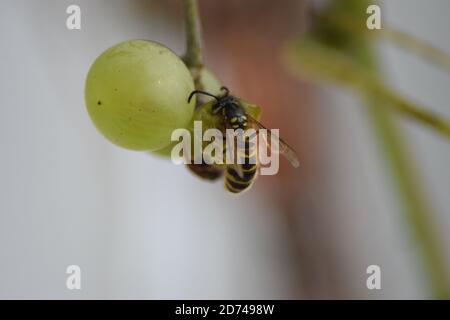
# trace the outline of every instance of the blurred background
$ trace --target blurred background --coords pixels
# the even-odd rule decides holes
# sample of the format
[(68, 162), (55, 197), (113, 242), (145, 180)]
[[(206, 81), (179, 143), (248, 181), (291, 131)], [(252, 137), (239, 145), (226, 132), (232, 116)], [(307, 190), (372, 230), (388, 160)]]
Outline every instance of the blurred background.
[[(447, 198), (450, 193), (450, 140), (399, 114), (377, 115), (360, 93), (329, 83), (319, 84), (295, 71), (282, 55), (289, 41), (305, 36), (324, 24), (320, 14), (338, 3), (351, 6), (353, 1), (250, 0), (242, 1), (200, 1), (204, 38), (205, 64), (238, 96), (263, 107), (262, 123), (280, 130), (281, 135), (297, 150), (302, 166), (295, 171), (284, 159), (278, 176), (261, 176), (250, 191), (236, 198), (225, 192), (222, 182), (208, 183), (192, 175), (184, 166), (175, 166), (165, 159), (116, 147), (101, 136), (90, 121), (84, 103), (84, 79), (93, 60), (107, 48), (123, 40), (141, 38), (161, 42), (181, 55), (184, 51), (183, 18), (180, 1), (4, 0), (0, 16), (0, 38), (3, 44), (0, 62), (0, 298), (123, 299), (406, 299), (446, 297), (450, 259), (450, 211)], [(383, 83), (402, 96), (421, 104), (450, 120), (450, 76), (447, 70), (393, 44), (354, 32), (345, 35), (369, 43)], [(449, 0), (387, 0), (378, 2), (382, 9), (382, 24), (411, 34), (449, 53)], [(381, 267), (381, 290), (366, 289), (366, 267), (375, 264)], [(81, 30), (66, 29), (67, 7), (73, 3), (81, 6)], [(80, 265), (82, 290), (66, 289), (67, 265)]]

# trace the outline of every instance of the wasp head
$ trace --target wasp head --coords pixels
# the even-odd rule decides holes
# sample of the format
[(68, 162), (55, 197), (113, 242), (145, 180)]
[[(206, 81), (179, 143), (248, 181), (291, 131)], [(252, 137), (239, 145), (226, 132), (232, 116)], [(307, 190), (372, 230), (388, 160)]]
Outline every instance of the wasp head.
[[(237, 102), (235, 97), (229, 94), (229, 89), (225, 87), (221, 87), (221, 91), (225, 92), (220, 96), (216, 96), (210, 93), (204, 91), (198, 90), (192, 91), (188, 99), (188, 103), (189, 102), (195, 94), (202, 94), (210, 96), (216, 99), (216, 103), (212, 106), (212, 111), (214, 114), (218, 114), (220, 112), (228, 113), (230, 111), (227, 111), (233, 109), (237, 108)], [(225, 111), (221, 110), (225, 109)]]

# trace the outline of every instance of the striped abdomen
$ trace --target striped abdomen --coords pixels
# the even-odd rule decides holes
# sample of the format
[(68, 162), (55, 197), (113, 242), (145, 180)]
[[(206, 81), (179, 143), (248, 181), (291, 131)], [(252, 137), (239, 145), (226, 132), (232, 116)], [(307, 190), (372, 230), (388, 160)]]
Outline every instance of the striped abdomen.
[[(250, 141), (250, 137), (246, 137), (245, 141), (244, 148), (238, 148), (236, 154), (242, 157), (245, 161), (243, 164), (227, 165), (225, 177), (225, 186), (227, 190), (233, 193), (239, 193), (249, 188), (256, 177), (258, 164), (257, 163), (257, 146), (254, 141)], [(235, 168), (235, 166), (239, 166), (242, 172), (242, 178), (238, 173)]]

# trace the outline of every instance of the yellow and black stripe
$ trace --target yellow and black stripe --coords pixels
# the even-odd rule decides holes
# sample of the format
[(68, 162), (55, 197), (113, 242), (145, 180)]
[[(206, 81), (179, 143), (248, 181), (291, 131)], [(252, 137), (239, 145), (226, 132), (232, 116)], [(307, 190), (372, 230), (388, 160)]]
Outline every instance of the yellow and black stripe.
[(241, 166), (243, 176), (241, 177), (232, 165), (228, 165), (226, 170), (225, 179), (225, 186), (227, 190), (233, 193), (239, 193), (249, 188), (256, 177), (257, 169), (257, 147), (254, 142), (250, 141), (250, 138), (247, 137), (245, 142), (243, 154), (239, 154), (239, 149), (237, 152), (238, 156), (242, 156), (246, 163), (241, 164), (237, 164), (237, 166)]

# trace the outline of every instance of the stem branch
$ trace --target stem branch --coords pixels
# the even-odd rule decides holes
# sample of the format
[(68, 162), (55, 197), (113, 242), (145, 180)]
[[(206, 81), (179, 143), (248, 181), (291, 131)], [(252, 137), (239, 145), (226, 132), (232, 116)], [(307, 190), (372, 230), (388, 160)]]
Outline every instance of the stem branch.
[(350, 87), (360, 92), (377, 98), (380, 103), (378, 107), (385, 107), (416, 121), (421, 124), (426, 126), (448, 139), (450, 139), (450, 121), (428, 110), (427, 108), (407, 99), (386, 86), (383, 80), (376, 76), (365, 66), (363, 66), (350, 57), (338, 50), (331, 48), (311, 39), (302, 39), (304, 40), (292, 42), (287, 46), (286, 55), (287, 61), (293, 70), (320, 80), (330, 80), (336, 83)]
[(185, 22), (186, 44), (186, 52), (184, 56), (184, 60), (186, 64), (189, 68), (201, 69), (203, 65), (202, 63), (201, 44), (202, 40), (201, 33), (201, 27), (200, 18), (197, 0), (183, 0), (183, 9)]

